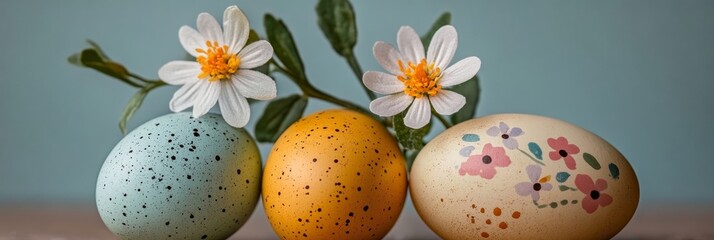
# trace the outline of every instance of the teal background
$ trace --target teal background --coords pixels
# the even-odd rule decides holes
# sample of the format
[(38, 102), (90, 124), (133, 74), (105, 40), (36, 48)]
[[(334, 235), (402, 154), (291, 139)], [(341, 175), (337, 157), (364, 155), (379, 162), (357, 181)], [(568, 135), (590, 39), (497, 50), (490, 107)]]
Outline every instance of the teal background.
[[(355, 1), (359, 31), (356, 54), (365, 70), (382, 70), (371, 55), (371, 45), (378, 40), (396, 43), (396, 32), (401, 25), (410, 25), (423, 34), (441, 12), (452, 11), (454, 24), (459, 32), (459, 46), (455, 60), (476, 54), (483, 62), (480, 76), (483, 90), (478, 115), (506, 112), (533, 113), (562, 119), (591, 130), (617, 147), (631, 162), (640, 180), (643, 204), (665, 202), (710, 204), (714, 198), (713, 180), (714, 160), (710, 151), (714, 134), (714, 83), (711, 76), (714, 63), (714, 1), (402, 1)], [(155, 78), (159, 67), (169, 61), (186, 57), (176, 35), (181, 25), (195, 26), (195, 17), (204, 10), (220, 18), (227, 5), (238, 4), (247, 14), (252, 24), (262, 35), (262, 14), (270, 12), (286, 21), (296, 40), (311, 81), (324, 90), (366, 106), (369, 101), (344, 61), (334, 53), (317, 26), (314, 10), (315, 1), (83, 1), (77, 0), (55, 1), (0, 1), (0, 172), (0, 203), (93, 203), (96, 178), (106, 156), (122, 136), (116, 127), (120, 112), (135, 89), (93, 71), (68, 65), (65, 57), (85, 47), (84, 40), (90, 38), (98, 42), (111, 57), (143, 76)], [(165, 87), (151, 93), (130, 124), (130, 128), (169, 112), (168, 103), (176, 87)], [(284, 96), (299, 90), (283, 76), (277, 78), (279, 95)], [(266, 103), (253, 104), (250, 132)], [(310, 112), (335, 106), (312, 99), (308, 108)], [(261, 145), (263, 157), (267, 155), (270, 145)]]

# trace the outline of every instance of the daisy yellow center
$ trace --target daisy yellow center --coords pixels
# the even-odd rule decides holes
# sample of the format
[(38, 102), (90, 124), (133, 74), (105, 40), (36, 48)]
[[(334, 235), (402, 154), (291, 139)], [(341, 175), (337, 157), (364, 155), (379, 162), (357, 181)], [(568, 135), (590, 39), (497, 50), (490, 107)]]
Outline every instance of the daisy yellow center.
[(438, 83), (441, 77), (441, 71), (439, 67), (435, 67), (433, 63), (427, 64), (426, 59), (422, 59), (417, 65), (409, 61), (406, 65), (400, 60), (396, 61), (402, 74), (402, 75), (396, 77), (405, 85), (404, 91), (407, 95), (418, 98), (426, 95), (433, 96), (437, 94), (443, 87)]
[(196, 60), (201, 66), (201, 72), (198, 76), (198, 78), (213, 81), (230, 79), (232, 75), (236, 73), (240, 64), (240, 60), (236, 54), (232, 54), (228, 52), (228, 46), (226, 45), (220, 46), (217, 41), (212, 42), (210, 41), (206, 41), (206, 49), (198, 48), (196, 50), (200, 55)]

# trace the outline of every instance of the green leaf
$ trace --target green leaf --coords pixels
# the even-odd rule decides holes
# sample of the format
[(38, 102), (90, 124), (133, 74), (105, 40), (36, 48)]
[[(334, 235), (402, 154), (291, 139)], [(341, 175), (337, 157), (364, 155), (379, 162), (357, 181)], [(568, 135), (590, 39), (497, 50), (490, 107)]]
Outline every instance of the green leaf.
[(429, 31), (423, 36), (422, 37), (422, 42), (424, 46), (429, 46), (431, 40), (436, 31), (443, 26), (448, 25), (450, 24), (451, 20), (451, 14), (448, 12), (444, 12), (433, 24)]
[(72, 55), (68, 57), (68, 62), (75, 65), (83, 67), (91, 68), (95, 70), (133, 86), (138, 88), (142, 86), (130, 80), (129, 71), (122, 65), (110, 60), (104, 52), (100, 49), (98, 45), (90, 40), (86, 40), (91, 47), (85, 49), (78, 53)]
[[(100, 61), (110, 61), (109, 57), (107, 56), (99, 46), (99, 45), (91, 40), (87, 39), (86, 41), (89, 46), (90, 44), (90, 48), (84, 49), (86, 50), (88, 49), (93, 50), (96, 52), (96, 56), (98, 57)], [(68, 59), (68, 61), (73, 64), (78, 66), (85, 67), (82, 62), (81, 58), (82, 52), (71, 55)]]
[(584, 153), (583, 156), (584, 159), (590, 166), (596, 170), (598, 170), (602, 167), (601, 166), (594, 156), (588, 153)]
[(139, 109), (145, 98), (148, 94), (150, 92), (143, 89), (133, 95), (130, 100), (125, 107), (121, 115), (119, 123), (119, 128), (122, 134), (126, 134), (126, 126), (128, 121), (138, 109)]
[(95, 49), (101, 58), (106, 61), (109, 60), (111, 60), (104, 52), (98, 44), (93, 41), (89, 39), (87, 39), (86, 42), (94, 49)]
[(397, 139), (404, 149), (413, 150), (420, 150), (424, 145), (423, 137), (430, 131), (431, 126), (431, 122), (424, 127), (418, 129), (414, 129), (407, 127), (404, 123), (404, 118), (406, 114), (406, 110), (394, 116), (393, 121), (393, 125), (396, 133)]
[(542, 150), (537, 143), (533, 142), (530, 142), (528, 145), (530, 152), (534, 154), (534, 156), (540, 160), (542, 160)]
[(565, 185), (560, 185), (559, 188), (560, 191), (566, 191), (570, 190), (570, 187), (564, 186)]
[(82, 50), (80, 57), (80, 63), (84, 66), (89, 67), (113, 77), (120, 79), (128, 79), (128, 71), (121, 65), (110, 61), (106, 61), (101, 58), (101, 54), (95, 49), (90, 49)]
[(76, 53), (69, 56), (67, 60), (68, 60), (69, 63), (75, 65), (75, 66), (84, 67), (81, 62), (81, 51), (80, 53)]
[(316, 7), (316, 11), (318, 15), (318, 24), (323, 33), (329, 41), (336, 52), (342, 56), (346, 56), (351, 53), (356, 43), (357, 35), (357, 29), (355, 19), (355, 14), (352, 6), (348, 0), (320, 0)]
[(466, 100), (465, 105), (457, 112), (450, 116), (451, 123), (455, 125), (464, 121), (471, 119), (475, 116), (480, 95), (480, 91), (479, 80), (478, 76), (474, 76), (473, 78), (465, 82), (455, 86), (450, 89), (464, 96)]
[(274, 49), (274, 52), (277, 57), (293, 75), (300, 78), (299, 81), (305, 81), (306, 77), (305, 76), (303, 63), (301, 59), (292, 36), (287, 27), (282, 20), (277, 19), (270, 14), (266, 14), (264, 18), (264, 23), (268, 40)]
[(119, 127), (122, 134), (126, 134), (126, 129), (127, 123), (131, 118), (135, 112), (139, 109), (148, 93), (154, 89), (158, 87), (166, 85), (166, 83), (161, 81), (157, 81), (149, 84), (144, 87), (132, 96), (132, 97), (125, 107), (121, 115), (119, 123)]
[(618, 180), (620, 175), (620, 172), (618, 167), (614, 163), (610, 163), (608, 166), (609, 170), (610, 170), (611, 176), (613, 179)]
[(556, 178), (557, 182), (562, 183), (564, 183), (571, 175), (569, 173), (565, 172), (559, 172), (556, 174)]
[(99, 52), (94, 49), (86, 49), (81, 52), (80, 59), (81, 65), (88, 67), (125, 82), (130, 82), (129, 77), (129, 73), (127, 69), (121, 65), (117, 63), (103, 60)]
[(462, 136), (462, 140), (466, 142), (478, 142), (480, 139), (479, 135), (475, 134), (465, 134)]
[(275, 142), (282, 133), (286, 129), (293, 123), (301, 118), (306, 107), (308, 99), (306, 97), (296, 94), (283, 98), (272, 100), (265, 109), (262, 116), (259, 119), (255, 128), (256, 139), (261, 142)]

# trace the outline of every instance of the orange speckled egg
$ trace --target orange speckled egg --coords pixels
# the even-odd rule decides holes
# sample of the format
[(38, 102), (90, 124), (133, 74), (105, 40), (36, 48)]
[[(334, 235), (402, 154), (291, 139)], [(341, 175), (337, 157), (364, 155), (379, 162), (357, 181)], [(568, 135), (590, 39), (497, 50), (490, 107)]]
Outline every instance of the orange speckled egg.
[(395, 223), (403, 207), (406, 195), (407, 181), (405, 162), (396, 141), (380, 123), (365, 115), (350, 110), (327, 110), (310, 115), (296, 122), (285, 131), (276, 142), (267, 160), (262, 186), (263, 202), (267, 217), (277, 235), (282, 239), (380, 239), (385, 236)]

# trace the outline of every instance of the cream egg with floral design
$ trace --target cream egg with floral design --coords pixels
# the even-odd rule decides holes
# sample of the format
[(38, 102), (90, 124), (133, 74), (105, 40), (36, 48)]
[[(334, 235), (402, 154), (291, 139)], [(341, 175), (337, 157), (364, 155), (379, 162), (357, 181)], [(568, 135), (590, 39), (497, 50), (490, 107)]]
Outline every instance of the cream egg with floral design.
[(608, 239), (613, 237), (629, 222), (637, 207), (639, 199), (639, 184), (633, 169), (621, 153), (603, 139), (584, 129), (562, 121), (545, 117), (521, 114), (499, 114), (468, 120), (446, 130), (429, 142), (418, 155), (411, 169), (410, 190), (413, 202), (419, 214), (431, 229), (444, 239)]

